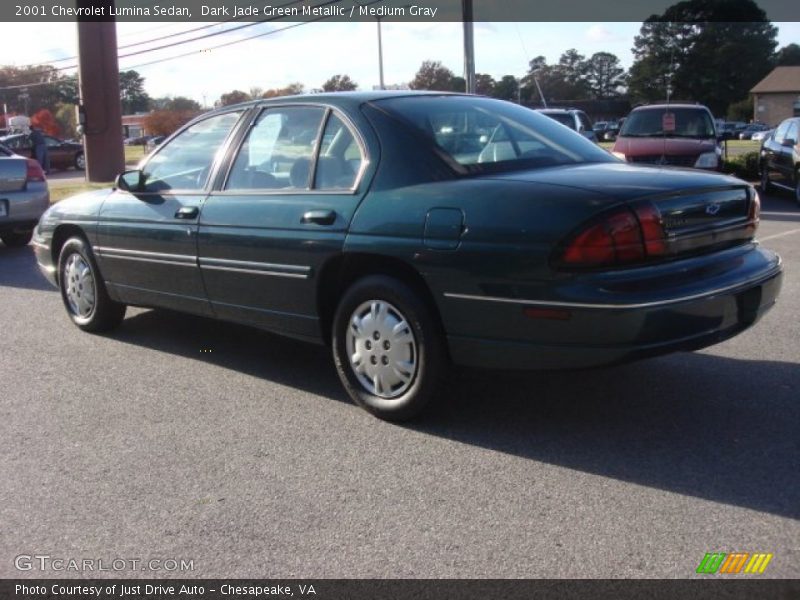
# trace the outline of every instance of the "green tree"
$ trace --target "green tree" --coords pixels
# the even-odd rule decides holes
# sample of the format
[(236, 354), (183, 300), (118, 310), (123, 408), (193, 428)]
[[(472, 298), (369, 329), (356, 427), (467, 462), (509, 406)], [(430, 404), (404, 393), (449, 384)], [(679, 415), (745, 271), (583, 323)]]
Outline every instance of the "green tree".
[(751, 87), (766, 75), (772, 67), (772, 59), (776, 44), (777, 29), (767, 20), (766, 15), (752, 0), (685, 0), (668, 8), (663, 15), (653, 15), (645, 21), (634, 43), (635, 61), (630, 70), (628, 89), (634, 100), (663, 100), (669, 91), (671, 98), (703, 102), (716, 114), (724, 114), (731, 103), (745, 97)]
[(120, 99), (123, 114), (132, 114), (149, 110), (150, 106), (150, 98), (144, 88), (144, 78), (135, 70), (124, 71), (119, 73)]
[(754, 109), (753, 99), (751, 95), (749, 97), (729, 105), (726, 116), (728, 120), (735, 121), (740, 121), (747, 122), (753, 119)]
[(234, 90), (224, 94), (222, 94), (216, 105), (219, 106), (227, 106), (248, 101), (252, 99), (249, 94), (240, 90)]
[(518, 99), (519, 85), (517, 78), (512, 75), (505, 75), (495, 85), (493, 92), (493, 97), (510, 101), (515, 101)]
[(328, 79), (322, 86), (322, 90), (326, 92), (352, 91), (357, 89), (358, 85), (351, 79), (349, 75), (343, 74), (337, 74)]
[(775, 57), (775, 66), (800, 66), (800, 44), (792, 43), (778, 50)]
[(78, 94), (77, 80), (74, 75), (66, 76), (51, 65), (38, 65), (28, 67), (0, 66), (0, 103), (6, 103), (9, 112), (30, 115), (44, 108), (51, 109), (60, 102), (77, 103)]
[(475, 77), (476, 81), (476, 93), (480, 95), (493, 96), (496, 84), (494, 78), (487, 74), (482, 74), (478, 73)]
[(76, 104), (60, 103), (55, 106), (54, 116), (61, 130), (61, 133), (64, 138), (73, 139), (78, 137), (77, 129)]
[(262, 97), (267, 98), (296, 95), (303, 94), (305, 90), (303, 84), (296, 82), (290, 84), (283, 88), (269, 89), (263, 93)]
[(619, 95), (618, 88), (624, 84), (624, 78), (625, 70), (621, 67), (617, 56), (607, 52), (599, 52), (592, 55), (585, 63), (585, 79), (591, 96), (596, 99), (608, 99)]
[(182, 112), (200, 112), (202, 108), (200, 104), (194, 100), (186, 97), (181, 96), (173, 97), (168, 96), (151, 100), (151, 106), (152, 110)]
[[(454, 91), (458, 83), (454, 74), (451, 70), (438, 61), (433, 61), (425, 60), (408, 86), (414, 90), (423, 90)], [(461, 91), (465, 91), (462, 86)]]

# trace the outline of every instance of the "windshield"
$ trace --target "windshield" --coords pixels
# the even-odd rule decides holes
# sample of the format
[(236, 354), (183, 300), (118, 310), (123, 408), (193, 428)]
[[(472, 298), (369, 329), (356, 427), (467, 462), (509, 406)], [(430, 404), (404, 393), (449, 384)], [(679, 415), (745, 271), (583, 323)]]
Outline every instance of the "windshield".
[(599, 147), (582, 136), (559, 125), (542, 114), (512, 103), (486, 98), (463, 96), (416, 96), (380, 100), (375, 103), (398, 116), (436, 144), (439, 149), (469, 173), (501, 169), (505, 170), (597, 162), (614, 162), (613, 157)]
[(574, 130), (575, 130), (575, 122), (573, 117), (568, 113), (554, 113), (542, 112), (544, 115)]
[[(670, 137), (707, 138), (716, 137), (713, 120), (706, 110), (698, 108), (689, 108), (663, 107), (633, 111), (625, 121), (620, 133), (620, 137), (658, 137), (663, 136)], [(663, 126), (664, 122), (670, 119), (663, 119), (666, 111), (674, 115), (674, 130), (664, 131)]]

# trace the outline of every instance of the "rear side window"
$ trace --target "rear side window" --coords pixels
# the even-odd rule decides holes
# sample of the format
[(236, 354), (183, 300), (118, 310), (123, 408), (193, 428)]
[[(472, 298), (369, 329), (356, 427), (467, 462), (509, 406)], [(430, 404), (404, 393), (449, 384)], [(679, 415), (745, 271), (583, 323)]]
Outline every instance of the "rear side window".
[(266, 109), (259, 116), (241, 147), (229, 175), (225, 190), (284, 189), (309, 189), (314, 152), (325, 112), (324, 108), (296, 106)]
[(798, 141), (798, 126), (796, 122), (792, 122), (786, 134), (784, 139)]
[(358, 174), (361, 170), (364, 159), (361, 149), (353, 133), (342, 120), (335, 113), (331, 113), (324, 130), (316, 171), (314, 188), (321, 190), (342, 190), (354, 188)]

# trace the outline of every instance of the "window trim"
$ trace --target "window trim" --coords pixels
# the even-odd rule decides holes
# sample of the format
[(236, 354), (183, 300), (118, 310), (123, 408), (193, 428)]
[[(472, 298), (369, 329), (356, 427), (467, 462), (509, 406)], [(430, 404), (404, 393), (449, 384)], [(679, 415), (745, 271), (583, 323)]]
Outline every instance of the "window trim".
[[(361, 183), (371, 160), (361, 133), (350, 117), (333, 105), (310, 102), (282, 102), (262, 105), (256, 107), (256, 111), (247, 124), (245, 133), (239, 141), (235, 153), (230, 154), (225, 172), (218, 188), (209, 192), (215, 196), (256, 196), (305, 195), (354, 195), (358, 194)], [(304, 189), (268, 188), (257, 188), (245, 190), (230, 190), (226, 188), (234, 165), (243, 145), (246, 141), (250, 131), (255, 125), (261, 115), (268, 110), (280, 109), (292, 107), (301, 107), (320, 108), (324, 110), (320, 128), (317, 133), (310, 172), (310, 178), (307, 184), (313, 185), (315, 181), (318, 156), (321, 148), (322, 137), (331, 114), (335, 114), (352, 133), (361, 153), (362, 161), (352, 187), (332, 190), (320, 190), (310, 187)]]

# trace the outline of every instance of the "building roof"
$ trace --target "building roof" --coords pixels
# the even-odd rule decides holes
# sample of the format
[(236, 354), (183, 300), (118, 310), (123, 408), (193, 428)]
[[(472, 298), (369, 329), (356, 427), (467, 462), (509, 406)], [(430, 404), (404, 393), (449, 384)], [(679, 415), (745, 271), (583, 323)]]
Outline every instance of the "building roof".
[(796, 93), (800, 94), (800, 66), (778, 66), (751, 89), (751, 93)]

